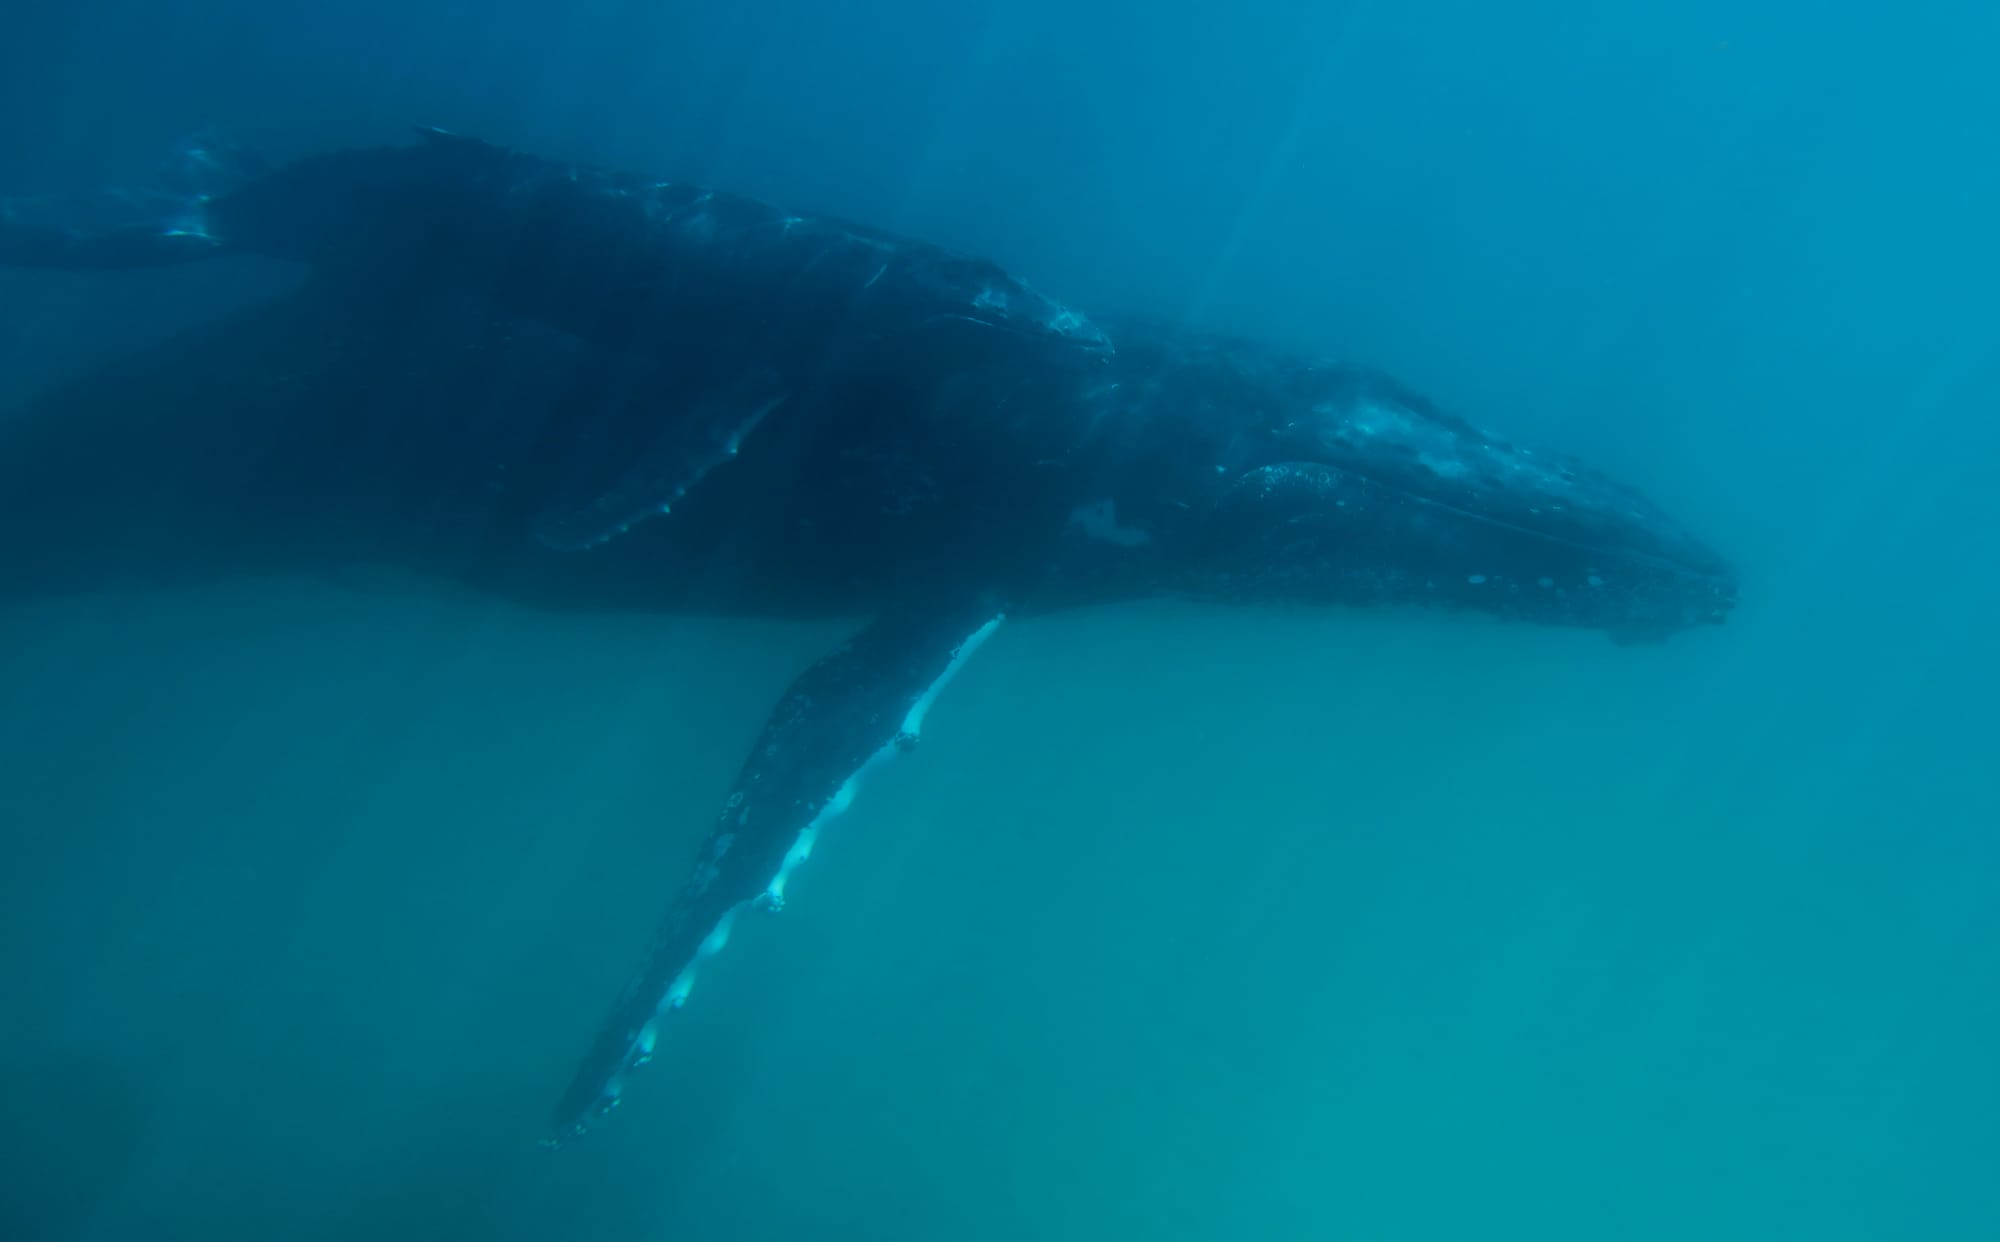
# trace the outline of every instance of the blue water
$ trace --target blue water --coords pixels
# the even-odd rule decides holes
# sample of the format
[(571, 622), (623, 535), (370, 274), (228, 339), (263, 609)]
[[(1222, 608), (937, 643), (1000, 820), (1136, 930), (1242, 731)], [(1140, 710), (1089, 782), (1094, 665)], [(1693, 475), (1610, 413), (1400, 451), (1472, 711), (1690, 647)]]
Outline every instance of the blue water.
[[(746, 925), (613, 1125), (557, 1154), (532, 1149), (552, 1101), (693, 853), (769, 704), (842, 624), (537, 614), (383, 573), (7, 604), (0, 626), (0, 1236), (32, 1238), (1278, 1238), (1989, 1239), (2000, 1237), (2000, 798), (1994, 790), (2000, 443), (2000, 162), (1991, 158), (2000, 16), (1970, 3), (1839, 10), (1801, 4), (556, 4), (72, 2), (20, 5), (0, 48), (0, 186), (36, 189), (120, 179), (207, 124), (282, 156), (436, 124), (549, 154), (705, 181), (986, 253), (1073, 304), (1185, 319), (1375, 363), (1486, 425), (1571, 451), (1641, 485), (1741, 567), (1744, 604), (1728, 625), (1648, 648), (1461, 617), (1123, 606), (1010, 625), (951, 686), (918, 754), (874, 782), (797, 883), (784, 916)], [(0, 398), (10, 403), (261, 294), (269, 269), (226, 265), (111, 277), (0, 273)]]

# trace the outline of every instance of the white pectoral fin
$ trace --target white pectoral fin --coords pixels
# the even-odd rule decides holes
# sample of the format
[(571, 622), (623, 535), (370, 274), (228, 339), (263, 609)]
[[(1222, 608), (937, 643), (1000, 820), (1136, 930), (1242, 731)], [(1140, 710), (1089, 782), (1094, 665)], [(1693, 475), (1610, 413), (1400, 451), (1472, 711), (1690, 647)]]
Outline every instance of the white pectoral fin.
[(626, 989), (560, 1103), (555, 1120), (559, 1138), (577, 1133), (619, 1101), (628, 1071), (652, 1057), (662, 1016), (687, 1002), (700, 967), (725, 947), (734, 921), (747, 905), (781, 906), (796, 872), (822, 842), (831, 823), (851, 806), (871, 770), (911, 746), (943, 688), (999, 627), (1004, 616), (986, 595), (962, 592), (916, 598), (884, 613), (797, 678), (768, 719), (689, 877), (654, 941), (646, 963)]

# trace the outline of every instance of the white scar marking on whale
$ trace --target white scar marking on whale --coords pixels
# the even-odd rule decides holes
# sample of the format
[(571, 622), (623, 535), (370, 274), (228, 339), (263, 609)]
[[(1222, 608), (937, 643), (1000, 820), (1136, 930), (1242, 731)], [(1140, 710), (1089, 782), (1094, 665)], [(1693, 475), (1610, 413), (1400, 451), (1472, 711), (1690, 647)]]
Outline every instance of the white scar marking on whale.
[[(960, 643), (939, 675), (913, 703), (903, 720), (898, 741), (919, 737), (924, 719), (938, 696), (967, 660), (997, 629), (1004, 619), (1004, 614), (999, 614), (987, 621)], [(886, 750), (877, 754), (891, 753)]]
[(1464, 477), (1470, 472), (1465, 462), (1455, 458), (1443, 457), (1427, 452), (1419, 452), (1418, 462), (1442, 478), (1453, 479)]
[(1081, 330), (1085, 325), (1086, 321), (1080, 313), (1064, 308), (1055, 313), (1050, 320), (1050, 326), (1059, 332), (1067, 333)]
[[(693, 959), (678, 973), (663, 1002), (662, 1009), (678, 1009), (684, 1004), (696, 980), (698, 968), (703, 962), (719, 953), (728, 943), (738, 907), (732, 907), (724, 914), (699, 946)], [(655, 1038), (657, 1017), (642, 1029), (638, 1047), (639, 1057), (650, 1057)], [(644, 1061), (635, 1059), (635, 1065)]]
[(1141, 527), (1120, 525), (1117, 520), (1114, 500), (1104, 499), (1072, 509), (1068, 525), (1081, 531), (1085, 536), (1122, 547), (1138, 547), (1152, 542), (1151, 533)]

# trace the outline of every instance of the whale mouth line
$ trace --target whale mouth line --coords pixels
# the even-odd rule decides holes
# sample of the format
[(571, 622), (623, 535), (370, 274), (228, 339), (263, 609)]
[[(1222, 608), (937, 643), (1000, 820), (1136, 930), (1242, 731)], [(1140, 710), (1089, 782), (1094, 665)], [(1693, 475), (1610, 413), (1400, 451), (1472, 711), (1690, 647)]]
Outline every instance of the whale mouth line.
[(1488, 515), (1471, 512), (1460, 507), (1412, 494), (1411, 498), (1497, 529), (1507, 530), (1552, 544), (1594, 554), (1608, 559), (1648, 566), (1694, 578), (1726, 581), (1730, 575), (1722, 567), (1706, 568), (1666, 555), (1637, 548), (1619, 547), (1572, 537)]
[[(1618, 547), (1571, 536), (1470, 509), (1385, 480), (1337, 466), (1327, 466), (1332, 470), (1364, 480), (1370, 485), (1401, 498), (1493, 529), (1507, 531), (1550, 544), (1600, 556), (1607, 560), (1639, 565), (1720, 584), (1731, 583), (1734, 575), (1720, 563), (1706, 567), (1665, 554), (1632, 547)], [(1292, 520), (1301, 524), (1326, 518), (1324, 514), (1306, 514)]]

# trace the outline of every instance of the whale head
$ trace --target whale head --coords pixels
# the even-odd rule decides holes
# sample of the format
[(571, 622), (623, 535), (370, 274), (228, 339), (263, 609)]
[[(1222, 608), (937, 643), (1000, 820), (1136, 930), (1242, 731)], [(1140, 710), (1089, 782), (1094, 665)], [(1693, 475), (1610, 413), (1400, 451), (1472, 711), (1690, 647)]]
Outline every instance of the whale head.
[(1204, 547), (1188, 587), (1203, 596), (1276, 601), (1422, 605), (1483, 612), (1540, 623), (1602, 629), (1619, 641), (1657, 640), (1682, 630), (1724, 622), (1737, 600), (1736, 578), (1721, 557), (1640, 492), (1580, 463), (1492, 437), (1379, 374), (1350, 366), (1268, 368), (1250, 385), (1255, 410), (1244, 415), (1199, 534)]

